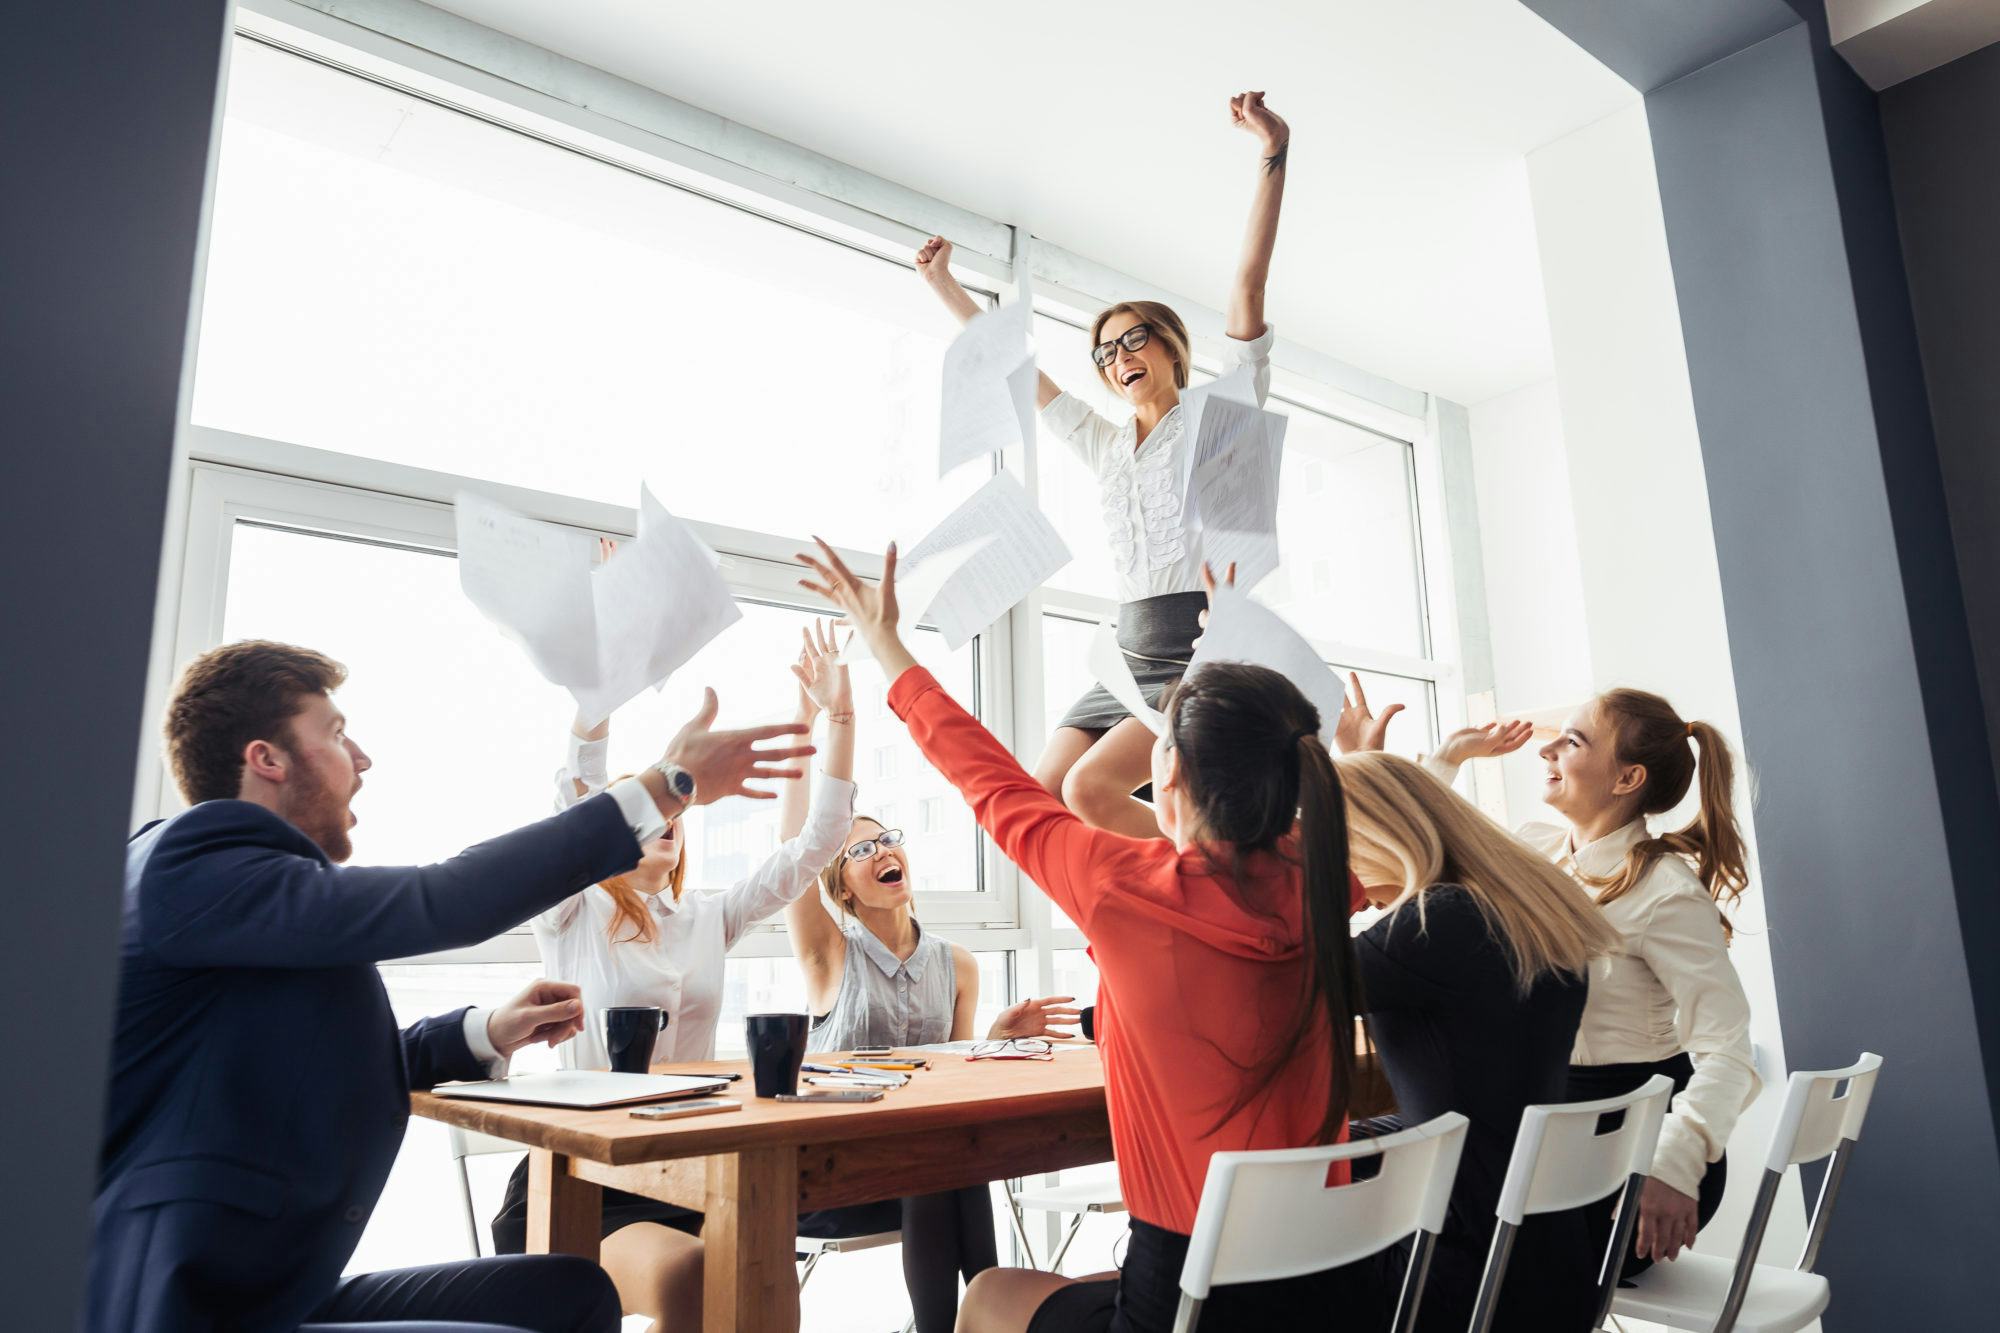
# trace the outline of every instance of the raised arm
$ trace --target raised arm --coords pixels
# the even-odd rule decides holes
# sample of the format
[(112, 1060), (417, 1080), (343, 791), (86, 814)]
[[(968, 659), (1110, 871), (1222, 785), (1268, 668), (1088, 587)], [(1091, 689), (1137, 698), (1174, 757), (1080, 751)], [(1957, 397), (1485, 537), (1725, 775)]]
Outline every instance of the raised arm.
[[(983, 312), (979, 304), (950, 273), (949, 262), (952, 251), (951, 243), (940, 236), (933, 236), (920, 248), (915, 257), (915, 266), (919, 275), (934, 292), (962, 326)], [(1048, 376), (1038, 370), (1037, 408), (1047, 407), (1061, 391)]]
[[(832, 627), (817, 619), (812, 627), (802, 630), (802, 650), (792, 670), (799, 683), (797, 720), (810, 728), (823, 712), (829, 727), (824, 761), (827, 776), (851, 782), (855, 737), (855, 714), (849, 668), (837, 661), (841, 646)], [(786, 924), (793, 951), (806, 976), (809, 996), (817, 1012), (830, 1002), (844, 962), (845, 938), (816, 888), (810, 885), (786, 905)], [(787, 840), (796, 837), (807, 825), (804, 783), (796, 783), (785, 793), (780, 832)], [(843, 855), (853, 813), (851, 805), (828, 857), (819, 858), (813, 872)]]
[(1261, 146), (1257, 180), (1239, 262), (1226, 311), (1226, 333), (1232, 338), (1247, 341), (1261, 336), (1266, 330), (1264, 303), (1271, 258), (1275, 244), (1284, 186), (1290, 133), (1286, 122), (1264, 105), (1264, 92), (1244, 92), (1230, 99), (1229, 108), (1233, 123), (1256, 136)]

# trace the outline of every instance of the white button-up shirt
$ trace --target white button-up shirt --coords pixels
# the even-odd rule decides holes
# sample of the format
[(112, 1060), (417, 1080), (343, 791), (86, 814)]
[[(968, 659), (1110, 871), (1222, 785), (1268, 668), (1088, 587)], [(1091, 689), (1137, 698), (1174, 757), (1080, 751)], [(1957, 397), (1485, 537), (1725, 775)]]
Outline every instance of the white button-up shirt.
[[(1199, 531), (1191, 531), (1184, 512), (1192, 439), (1187, 438), (1181, 404), (1169, 409), (1141, 446), (1136, 446), (1136, 420), (1115, 426), (1080, 399), (1062, 392), (1041, 410), (1041, 420), (1050, 431), (1066, 442), (1098, 479), (1102, 514), (1123, 602), (1201, 589), (1202, 546)], [(1246, 364), (1252, 366), (1256, 400), (1260, 407), (1267, 401), (1274, 330), (1268, 324), (1263, 334), (1249, 341), (1225, 338), (1225, 372)]]
[[(1687, 862), (1676, 855), (1660, 855), (1628, 892), (1600, 908), (1621, 936), (1618, 950), (1595, 966), (1572, 1062), (1581, 1065), (1657, 1062), (1686, 1051), (1694, 1068), (1688, 1086), (1674, 1097), (1662, 1129), (1651, 1174), (1685, 1195), (1694, 1196), (1708, 1164), (1720, 1158), (1742, 1110), (1756, 1095), (1760, 1083), (1753, 1066), (1748, 999), (1727, 954), (1727, 941), (1718, 909)], [(1632, 846), (1650, 834), (1641, 818), (1593, 842), (1572, 848), (1570, 830), (1547, 824), (1525, 824), (1517, 835), (1564, 871), (1601, 880), (1615, 876)]]
[[(532, 928), (548, 976), (580, 985), (586, 1010), (584, 1031), (557, 1048), (563, 1068), (608, 1069), (609, 1057), (603, 1041), (602, 1012), (610, 1006), (651, 1005), (665, 1009), (670, 1019), (653, 1056), (657, 1062), (713, 1059), (727, 951), (747, 928), (787, 906), (811, 887), (820, 871), (842, 851), (854, 818), (855, 784), (821, 774), (816, 781), (804, 830), (772, 854), (751, 875), (723, 892), (688, 890), (676, 901), (669, 890), (645, 898), (656, 936), (649, 942), (623, 940), (630, 925), (621, 925), (617, 944), (609, 936), (616, 905), (602, 886), (592, 886), (533, 919)], [(588, 794), (603, 786), (605, 742), (573, 741), (570, 762), (557, 776), (558, 806), (579, 801), (572, 778), (584, 782)]]

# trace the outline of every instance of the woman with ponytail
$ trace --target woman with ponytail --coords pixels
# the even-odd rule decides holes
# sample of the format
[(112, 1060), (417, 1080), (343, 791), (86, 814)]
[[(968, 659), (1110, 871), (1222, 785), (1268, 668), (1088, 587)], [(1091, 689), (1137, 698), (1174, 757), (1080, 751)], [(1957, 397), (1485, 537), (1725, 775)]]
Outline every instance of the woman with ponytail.
[[(1398, 1115), (1355, 1130), (1376, 1135), (1458, 1111), (1471, 1124), (1419, 1313), (1419, 1333), (1454, 1333), (1467, 1328), (1495, 1224), (1496, 1207), (1523, 1111), (1528, 1105), (1565, 1101), (1569, 1059), (1584, 1010), (1591, 962), (1616, 948), (1617, 934), (1571, 881), (1417, 764), (1397, 756), (1373, 752), (1344, 755), (1336, 765), (1347, 804), (1351, 862), (1370, 900), (1388, 911), (1354, 941), (1371, 1036), (1395, 1095)], [(1575, 1212), (1533, 1217), (1518, 1235), (1494, 1325), (1498, 1333), (1585, 1333), (1595, 1313), (1595, 1276), (1585, 1215)], [(1400, 1250), (1387, 1255), (1384, 1290), (1396, 1289), (1406, 1255)]]
[[(1174, 1324), (1179, 1274), (1213, 1152), (1307, 1146), (1342, 1140), (1353, 1073), (1353, 1023), (1358, 1001), (1348, 920), (1354, 901), (1340, 784), (1320, 738), (1319, 714), (1296, 687), (1275, 671), (1243, 664), (1211, 663), (1187, 674), (1166, 700), (1166, 726), (1151, 750), (1150, 769), (1163, 838), (1134, 838), (1089, 826), (1024, 769), (995, 737), (944, 693), (898, 638), (892, 545), (879, 587), (862, 583), (823, 542), (818, 556), (799, 557), (817, 576), (803, 585), (842, 606), (892, 682), (888, 700), (928, 760), (963, 793), (984, 830), (1084, 932), (1101, 975), (1095, 1026), (1131, 1235), (1121, 1275), (1083, 1283), (1029, 1270), (989, 1269), (973, 1282), (962, 1305), (959, 1333), (1090, 1330), (1162, 1333)], [(1204, 1313), (1223, 1327), (1291, 1328), (1323, 1325), (1336, 1310), (1371, 1328), (1378, 1317), (1375, 1276), (1357, 1266), (1290, 1281), (1219, 1289)]]
[[(1734, 762), (1728, 744), (1710, 723), (1684, 720), (1664, 698), (1644, 691), (1615, 688), (1584, 705), (1539, 753), (1548, 766), (1543, 797), (1565, 823), (1526, 825), (1517, 833), (1591, 894), (1621, 939), (1593, 979), (1567, 1083), (1572, 1101), (1627, 1093), (1655, 1073), (1667, 1073), (1676, 1088), (1642, 1200), (1628, 1276), (1689, 1246), (1720, 1205), (1726, 1181), (1725, 1147), (1738, 1117), (1759, 1089), (1750, 1044), (1748, 1000), (1727, 955), (1730, 927), (1725, 912), (1748, 884), (1746, 850), (1733, 813)], [(1531, 728), (1518, 722), (1464, 730), (1450, 737), (1431, 762), (1446, 781), (1464, 759), (1508, 753), (1527, 741)], [(1700, 793), (1696, 816), (1679, 830), (1655, 834), (1648, 821), (1677, 807), (1692, 788)], [(1594, 1215), (1599, 1237), (1609, 1238), (1609, 1207)]]

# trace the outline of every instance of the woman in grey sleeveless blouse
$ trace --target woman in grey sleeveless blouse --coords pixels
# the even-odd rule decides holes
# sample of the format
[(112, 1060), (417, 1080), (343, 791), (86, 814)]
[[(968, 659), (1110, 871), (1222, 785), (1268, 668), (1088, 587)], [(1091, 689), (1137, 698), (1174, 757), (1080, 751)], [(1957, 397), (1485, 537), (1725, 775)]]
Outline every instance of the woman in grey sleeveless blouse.
[[(921, 928), (913, 915), (908, 858), (901, 831), (858, 817), (840, 853), (820, 877), (827, 901), (810, 892), (787, 908), (788, 934), (805, 975), (813, 1025), (808, 1044), (810, 1051), (836, 1051), (871, 1045), (900, 1047), (971, 1038), (980, 978), (971, 952)], [(919, 1333), (950, 1333), (956, 1321), (959, 1282), (998, 1265), (994, 1222), (987, 1190), (984, 1186), (801, 1216), (800, 1234), (846, 1235), (901, 1229), (905, 1278)], [(802, 714), (818, 707), (813, 695), (831, 698), (827, 715), (838, 723), (852, 719), (851, 690), (829, 634), (809, 635), (799, 666)], [(1023, 1001), (1002, 1012), (988, 1037), (1067, 1036), (1078, 1015), (1069, 996)], [(822, 688), (829, 673), (835, 678), (832, 691)]]

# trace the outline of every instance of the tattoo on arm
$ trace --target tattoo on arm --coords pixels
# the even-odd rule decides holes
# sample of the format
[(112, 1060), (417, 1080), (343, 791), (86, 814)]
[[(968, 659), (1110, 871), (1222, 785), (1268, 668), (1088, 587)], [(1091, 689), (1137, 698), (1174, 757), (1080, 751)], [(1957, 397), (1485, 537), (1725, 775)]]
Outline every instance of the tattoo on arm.
[(1267, 175), (1274, 174), (1285, 167), (1289, 149), (1289, 139), (1280, 144), (1275, 152), (1263, 160)]

